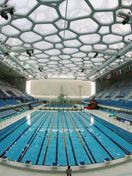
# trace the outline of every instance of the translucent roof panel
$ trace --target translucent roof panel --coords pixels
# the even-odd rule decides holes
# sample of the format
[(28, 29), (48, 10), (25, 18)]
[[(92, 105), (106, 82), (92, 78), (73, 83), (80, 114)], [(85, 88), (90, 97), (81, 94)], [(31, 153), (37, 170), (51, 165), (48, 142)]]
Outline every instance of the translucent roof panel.
[[(5, 62), (11, 62), (11, 64), (20, 69), (20, 65), (25, 72), (31, 73), (32, 77), (37, 78), (44, 78), (45, 74), (49, 78), (67, 78), (73, 78), (77, 76), (80, 79), (89, 77), (89, 75), (96, 75), (97, 69), (98, 71), (98, 76), (104, 73), (108, 70), (112, 70), (129, 60), (131, 56), (130, 48), (123, 53), (122, 54), (122, 61), (116, 58), (107, 66), (107, 70), (103, 66), (115, 53), (115, 55), (132, 42), (132, 17), (129, 20), (124, 26), (122, 23), (124, 19), (119, 14), (119, 12), (123, 13), (131, 17), (132, 15), (132, 0), (55, 0), (22, 0), (21, 3), (17, 0), (0, 0), (0, 8), (7, 3), (7, 6), (12, 6), (16, 9), (13, 15), (7, 14), (8, 19), (6, 20), (0, 16), (0, 34), (1, 44), (7, 47), (9, 53), (13, 53), (12, 57), (14, 57), (19, 62), (19, 66), (14, 62), (9, 59), (5, 59)], [(0, 53), (4, 52), (2, 45), (0, 48)], [(28, 50), (34, 52), (29, 54)], [(25, 69), (30, 67), (30, 71)], [(102, 70), (98, 70), (104, 68)]]
[[(81, 17), (89, 16), (90, 15), (92, 10), (90, 8), (87, 3), (83, 0), (79, 1), (81, 0), (69, 0), (68, 4), (67, 13), (66, 19), (75, 19)], [(62, 16), (65, 17), (65, 13), (66, 5), (67, 2), (65, 1), (61, 3), (59, 7), (59, 9), (61, 13)]]

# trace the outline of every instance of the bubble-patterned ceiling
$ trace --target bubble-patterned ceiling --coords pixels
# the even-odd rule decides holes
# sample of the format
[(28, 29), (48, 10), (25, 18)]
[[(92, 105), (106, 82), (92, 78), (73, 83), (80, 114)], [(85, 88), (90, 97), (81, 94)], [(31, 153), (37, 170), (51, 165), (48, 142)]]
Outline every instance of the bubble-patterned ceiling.
[[(15, 62), (6, 56), (3, 60), (22, 72), (28, 73), (31, 78), (59, 78), (88, 79), (91, 75), (96, 79), (109, 71), (130, 60), (132, 55), (131, 48), (119, 58), (113, 59), (110, 63), (105, 66), (104, 64), (112, 57), (103, 53), (104, 51), (116, 53), (123, 49), (132, 39), (132, 22), (130, 21), (124, 25), (122, 23), (122, 18), (117, 15), (118, 11), (122, 10), (127, 13), (132, 11), (132, 0), (7, 0), (0, 0), (0, 6), (6, 3), (10, 6), (14, 6), (15, 10), (14, 15), (8, 15), (8, 20), (3, 19), (0, 15), (0, 39), (3, 45), (8, 46), (9, 50), (12, 51), (12, 57), (17, 58), (17, 62)], [(25, 48), (33, 48), (35, 53), (30, 57), (24, 52), (18, 52)], [(102, 52), (95, 56), (94, 50)], [(104, 65), (104, 68), (100, 67)]]

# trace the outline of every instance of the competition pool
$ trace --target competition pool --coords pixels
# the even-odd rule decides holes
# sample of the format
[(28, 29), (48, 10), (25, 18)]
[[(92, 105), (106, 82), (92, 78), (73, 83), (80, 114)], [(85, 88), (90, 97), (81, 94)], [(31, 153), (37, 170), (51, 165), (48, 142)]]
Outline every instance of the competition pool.
[(33, 165), (43, 165), (48, 166), (55, 165), (64, 166), (68, 165), (75, 166), (82, 162), (88, 165), (92, 164), (101, 163), (105, 160), (114, 160), (125, 157), (125, 155), (132, 154), (132, 134), (101, 119), (92, 115), (87, 112), (77, 111), (64, 111), (36, 111), (24, 118), (15, 123), (0, 131), (0, 157), (6, 157), (11, 160), (24, 163), (30, 160)]

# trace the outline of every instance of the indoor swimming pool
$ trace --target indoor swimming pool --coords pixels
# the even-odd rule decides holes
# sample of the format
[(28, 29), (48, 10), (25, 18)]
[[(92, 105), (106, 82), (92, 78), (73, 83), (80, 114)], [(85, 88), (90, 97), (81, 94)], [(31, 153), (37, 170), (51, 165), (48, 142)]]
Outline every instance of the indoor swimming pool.
[(0, 157), (6, 157), (10, 160), (24, 163), (29, 160), (34, 165), (43, 165), (48, 166), (55, 165), (64, 166), (69, 165), (73, 166), (78, 165), (81, 161), (88, 165), (92, 164), (101, 163), (105, 160), (113, 160), (121, 158), (132, 153), (132, 135), (128, 132), (105, 121), (86, 112), (80, 111), (65, 111), (62, 110), (58, 111), (36, 111), (24, 118), (15, 123), (0, 131)]

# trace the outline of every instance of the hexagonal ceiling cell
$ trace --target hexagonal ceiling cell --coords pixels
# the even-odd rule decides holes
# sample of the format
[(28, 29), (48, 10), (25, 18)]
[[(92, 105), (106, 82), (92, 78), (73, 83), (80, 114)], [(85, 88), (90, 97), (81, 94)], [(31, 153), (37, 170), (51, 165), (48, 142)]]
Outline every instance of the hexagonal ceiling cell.
[(113, 12), (96, 12), (94, 15), (95, 19), (101, 24), (103, 25), (107, 25), (112, 24), (114, 19), (113, 18)]
[[(85, 17), (90, 15), (91, 14), (91, 10), (87, 3), (83, 0), (79, 1), (81, 0), (69, 0), (68, 3), (67, 14), (66, 19), (71, 19), (69, 20), (74, 19), (76, 19), (80, 17)], [(65, 18), (65, 14), (66, 4), (67, 2), (65, 1), (61, 3), (59, 7), (60, 12), (63, 17)]]
[(107, 49), (107, 45), (101, 44), (96, 44), (92, 47), (95, 49), (100, 50), (106, 50)]
[(103, 38), (103, 40), (106, 44), (110, 44), (118, 42), (121, 42), (122, 41), (122, 37), (117, 35), (111, 34), (107, 35), (106, 34)]
[(78, 35), (69, 30), (64, 30), (66, 31), (61, 31), (59, 34), (62, 38), (67, 39), (75, 39), (77, 36)]
[(45, 63), (46, 63), (50, 60), (45, 58), (43, 59), (38, 59), (38, 62)]
[(79, 53), (72, 54), (72, 57), (77, 57), (81, 58), (86, 57), (86, 53), (81, 52), (77, 52)]
[(70, 59), (72, 57), (69, 55), (64, 54), (59, 56), (61, 59)]
[[(84, 60), (84, 63), (88, 63), (86, 64), (90, 63), (91, 64), (93, 62), (86, 60)], [(85, 59), (86, 59), (86, 58), (85, 57)]]
[(37, 61), (35, 60), (29, 60), (24, 62), (27, 62), (25, 63), (33, 64), (37, 64)]
[(53, 48), (53, 44), (49, 43), (50, 42), (41, 41), (33, 44), (34, 47), (43, 51), (44, 50)]
[(100, 40), (100, 35), (98, 34), (91, 34), (87, 35), (83, 35), (78, 38), (85, 44), (94, 44), (99, 42)]
[(70, 29), (71, 29), (77, 33), (80, 34), (88, 33), (92, 33), (96, 32), (99, 26), (98, 25), (95, 21), (89, 18), (85, 18), (87, 19), (83, 19), (72, 21), (70, 25)]
[(37, 5), (37, 1), (35, 0), (22, 0), (20, 4), (20, 1), (12, 0), (10, 0), (8, 4), (11, 6), (14, 6), (15, 8), (15, 15), (21, 16), (25, 16), (33, 10), (31, 9), (35, 9), (33, 8)]
[(124, 25), (120, 24), (113, 24), (112, 27), (112, 33), (125, 36), (126, 35), (130, 34), (131, 33), (132, 33), (131, 25), (129, 24)]
[(106, 10), (113, 9), (117, 8), (119, 4), (118, 5), (118, 1), (114, 0), (98, 0), (100, 1), (94, 0), (89, 0), (89, 1), (92, 5), (95, 10)]
[(120, 43), (118, 43), (109, 45), (110, 50), (111, 49), (118, 50), (124, 47), (125, 44), (122, 42)]
[(35, 24), (34, 31), (43, 36), (45, 36), (50, 34), (54, 34), (58, 31), (57, 30), (54, 26), (55, 25), (49, 24), (37, 24), (36, 26)]
[(103, 34), (106, 35), (104, 34), (109, 34), (110, 31), (109, 26), (102, 26), (99, 31), (99, 33), (103, 35)]
[(39, 35), (31, 31), (30, 32), (26, 32), (21, 34), (20, 37), (23, 41), (29, 43), (33, 43), (38, 41), (42, 39), (43, 38)]
[(69, 60), (62, 60), (58, 62), (62, 64), (66, 64), (73, 63)]
[(57, 35), (51, 35), (46, 37), (45, 36), (45, 40), (46, 40), (52, 43), (56, 43), (61, 42), (61, 38)]
[(3, 44), (7, 39), (7, 36), (3, 34), (0, 33), (0, 39), (2, 40), (0, 40)]
[(19, 39), (15, 38), (9, 38), (6, 43), (8, 45), (12, 47), (13, 46), (17, 46), (15, 47), (20, 46), (24, 43)]
[(55, 48), (58, 49), (62, 49), (63, 47), (64, 46), (60, 43), (56, 44), (55, 43)]
[(71, 58), (71, 61), (76, 62), (82, 61), (82, 59), (80, 58)]
[(35, 57), (40, 58), (48, 58), (49, 56), (43, 53), (39, 54), (36, 54)]
[(96, 58), (92, 58), (91, 61), (96, 62), (102, 62), (106, 60), (103, 58), (98, 57)]
[(14, 36), (18, 36), (19, 33), (20, 35), (20, 31), (13, 27), (9, 25), (5, 25), (7, 26), (3, 26), (2, 29), (2, 33), (10, 37)]
[(92, 50), (92, 46), (88, 45), (84, 45), (80, 47), (80, 50), (86, 52), (88, 52)]
[(45, 53), (51, 56), (55, 56), (60, 54), (61, 53), (60, 50), (56, 49), (52, 49), (50, 50), (46, 50)]
[(78, 52), (78, 49), (76, 48), (64, 48), (63, 51), (64, 54), (72, 54)]
[(52, 56), (51, 55), (50, 60), (55, 61), (59, 61), (60, 59), (60, 58), (56, 56)]
[[(21, 2), (14, 0), (9, 0), (8, 4), (15, 7), (15, 12), (13, 16), (8, 13), (8, 20), (6, 20), (0, 16), (0, 37), (2, 44), (5, 44), (11, 46), (11, 50), (14, 51), (19, 47), (20, 49), (25, 48), (33, 48), (34, 52), (31, 58), (28, 57), (26, 52), (22, 53), (17, 53), (15, 54), (18, 59), (22, 64), (28, 60), (33, 69), (43, 64), (46, 68), (46, 72), (52, 70), (52, 75), (59, 74), (68, 74), (71, 72), (78, 71), (81, 65), (83, 68), (89, 67), (90, 71), (98, 69), (101, 64), (107, 60), (110, 56), (102, 54), (96, 56), (94, 50), (101, 50), (101, 52), (107, 51), (111, 52), (115, 52), (120, 49), (120, 50), (128, 44), (129, 44), (132, 39), (132, 32), (131, 23), (129, 20), (129, 24), (122, 25), (123, 18), (117, 16), (119, 11), (123, 10), (126, 14), (131, 11), (131, 0), (123, 0), (119, 1), (113, 0), (67, 0), (61, 0), (56, 2), (58, 3), (53, 3), (49, 0), (22, 0)], [(5, 0), (1, 0), (0, 3), (5, 2)], [(127, 58), (127, 53), (124, 54)], [(110, 69), (113, 67), (107, 67)], [(125, 58), (123, 61), (125, 62)]]
[(81, 45), (81, 43), (77, 40), (66, 40), (68, 41), (64, 41), (63, 43), (65, 47), (80, 47)]
[(127, 7), (131, 6), (131, 0), (122, 0), (122, 5)]
[(20, 18), (22, 19), (17, 19), (12, 21), (11, 24), (18, 29), (24, 31), (31, 30), (32, 24), (33, 26), (32, 22), (25, 18)]
[(60, 19), (55, 23), (58, 28), (61, 29), (65, 29), (66, 30), (68, 24), (66, 20)]
[(29, 17), (34, 23), (49, 22), (51, 22), (57, 19), (58, 17), (58, 15), (55, 9), (49, 6), (40, 5), (40, 6), (31, 13)]

